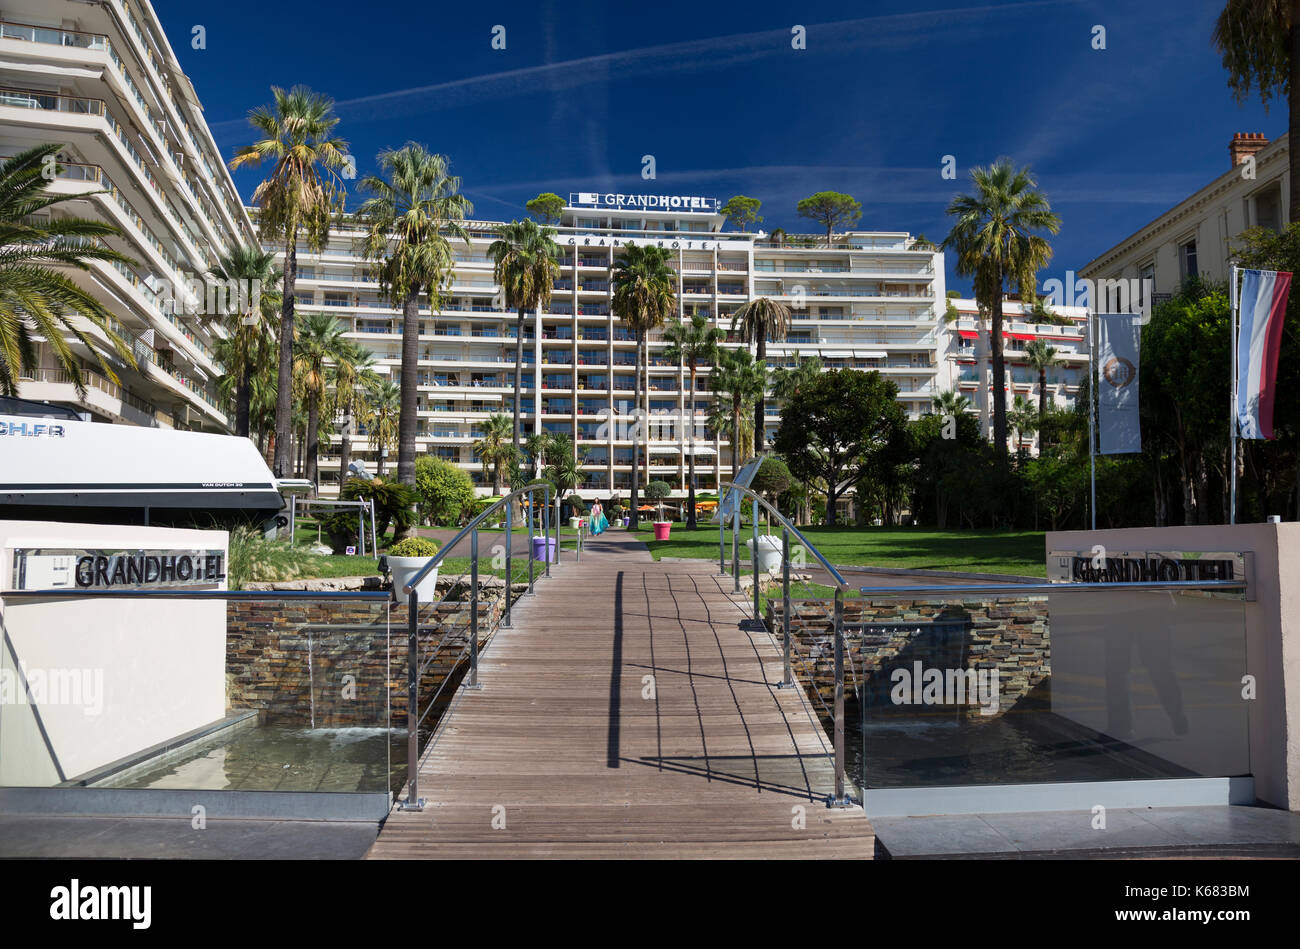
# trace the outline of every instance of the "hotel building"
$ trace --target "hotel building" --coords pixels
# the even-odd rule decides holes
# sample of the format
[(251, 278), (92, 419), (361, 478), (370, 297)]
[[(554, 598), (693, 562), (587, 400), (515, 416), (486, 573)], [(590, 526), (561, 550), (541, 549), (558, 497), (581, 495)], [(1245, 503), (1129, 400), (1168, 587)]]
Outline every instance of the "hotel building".
[[(1072, 408), (1081, 382), (1086, 376), (1090, 358), (1087, 335), (1087, 308), (1071, 306), (1052, 307), (1054, 313), (1071, 321), (1071, 325), (1042, 324), (1033, 320), (1029, 307), (1019, 302), (1007, 300), (1004, 304), (1003, 344), (1006, 381), (1004, 396), (1009, 413), (1018, 394), (1038, 405), (1039, 375), (1027, 362), (1023, 351), (1031, 341), (1040, 340), (1053, 347), (1059, 364), (1047, 371), (1049, 404), (1061, 408)], [(948, 320), (943, 328), (939, 359), (944, 368), (945, 388), (954, 390), (971, 400), (969, 412), (978, 417), (985, 437), (991, 438), (993, 430), (993, 396), (990, 330), (987, 320), (981, 318), (974, 299), (952, 299), (958, 318)], [(1022, 445), (1032, 452), (1037, 452), (1037, 434), (1023, 436), (1011, 429), (1011, 446)]]
[[(1227, 282), (1238, 235), (1247, 228), (1259, 226), (1281, 232), (1288, 224), (1290, 196), (1288, 136), (1284, 134), (1270, 143), (1262, 133), (1236, 133), (1229, 144), (1230, 168), (1213, 181), (1082, 267), (1079, 276), (1092, 280), (1151, 280), (1152, 300), (1141, 300), (1135, 310), (1168, 299), (1185, 279), (1198, 276), (1213, 281)], [(1112, 289), (1098, 305), (1113, 312), (1123, 305)]]
[[(202, 281), (212, 263), (233, 244), (256, 243), (256, 235), (205, 121), (201, 106), (148, 0), (11, 0), (0, 17), (0, 157), (40, 144), (59, 143), (61, 172), (51, 186), (54, 193), (75, 196), (46, 213), (99, 219), (115, 225), (121, 234), (105, 242), (137, 262), (132, 266), (91, 262), (89, 272), (69, 271), (70, 276), (104, 303), (114, 317), (112, 328), (132, 347), (137, 369), (111, 355), (118, 383), (103, 376), (82, 343), (68, 339), (85, 366), (86, 395), (80, 397), (46, 343), (39, 344), (39, 369), (20, 384), (19, 397), (69, 406), (90, 420), (224, 432), (231, 426), (215, 390), (223, 369), (213, 350), (224, 329), (204, 314), (206, 293), (195, 293), (191, 281)], [(99, 330), (87, 326), (88, 335), (105, 342)]]
[[(729, 334), (727, 346), (739, 346), (730, 330), (732, 316), (743, 303), (766, 295), (794, 309), (790, 338), (768, 346), (769, 366), (793, 365), (798, 356), (818, 354), (828, 368), (876, 369), (898, 385), (900, 400), (912, 418), (925, 412), (939, 387), (938, 349), (944, 290), (943, 254), (901, 232), (850, 232), (838, 235), (828, 248), (824, 236), (788, 236), (776, 242), (764, 234), (725, 232), (717, 199), (575, 193), (556, 227), (560, 266), (549, 307), (526, 317), (522, 406), (526, 434), (547, 431), (569, 434), (582, 456), (580, 494), (590, 499), (630, 491), (634, 443), (609, 418), (632, 410), (636, 358), (632, 333), (612, 312), (612, 267), (627, 242), (652, 243), (671, 249), (678, 278), (678, 317), (701, 313)], [(491, 478), (471, 450), (489, 414), (512, 412), (516, 314), (503, 308), (488, 252), (501, 224), (477, 221), (467, 224), (472, 243), (453, 242), (456, 270), (436, 312), (421, 308), (418, 451), (443, 457), (469, 472), (481, 493), (491, 493)], [(382, 298), (361, 251), (363, 232), (353, 223), (343, 224), (320, 255), (298, 247), (297, 313), (331, 312), (374, 353), (378, 371), (396, 380), (400, 371), (401, 313)], [(694, 419), (702, 432), (712, 397), (707, 366), (699, 370), (693, 408), (690, 404), (688, 372), (665, 358), (661, 333), (649, 337), (649, 411)], [(668, 481), (676, 498), (687, 491), (689, 436), (680, 427), (650, 434), (648, 479)], [(697, 490), (713, 490), (730, 478), (732, 459), (726, 434), (712, 431), (695, 442)], [(322, 441), (322, 494), (337, 492), (340, 434)], [(353, 440), (353, 457), (376, 471), (376, 447), (361, 435)], [(767, 402), (769, 441), (779, 423), (779, 405)], [(385, 471), (395, 464), (396, 446), (389, 446)]]

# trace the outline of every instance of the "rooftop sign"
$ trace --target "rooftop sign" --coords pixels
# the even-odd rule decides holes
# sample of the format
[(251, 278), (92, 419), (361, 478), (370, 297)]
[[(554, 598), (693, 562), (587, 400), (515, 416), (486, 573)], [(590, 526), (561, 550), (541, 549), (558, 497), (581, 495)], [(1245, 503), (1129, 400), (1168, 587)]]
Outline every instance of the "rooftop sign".
[(569, 194), (569, 206), (576, 207), (617, 210), (680, 211), (718, 213), (722, 204), (719, 199), (696, 196), (670, 195), (634, 195), (610, 193), (579, 192)]

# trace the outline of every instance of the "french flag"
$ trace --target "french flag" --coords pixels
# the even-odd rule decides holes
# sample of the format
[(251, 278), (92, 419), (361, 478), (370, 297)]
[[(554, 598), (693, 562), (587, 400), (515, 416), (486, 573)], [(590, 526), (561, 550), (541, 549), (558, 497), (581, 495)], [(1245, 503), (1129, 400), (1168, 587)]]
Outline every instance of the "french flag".
[(1240, 298), (1237, 361), (1237, 400), (1236, 407), (1239, 437), (1249, 439), (1271, 439), (1273, 435), (1274, 394), (1280, 348), (1292, 273), (1255, 270), (1243, 270)]

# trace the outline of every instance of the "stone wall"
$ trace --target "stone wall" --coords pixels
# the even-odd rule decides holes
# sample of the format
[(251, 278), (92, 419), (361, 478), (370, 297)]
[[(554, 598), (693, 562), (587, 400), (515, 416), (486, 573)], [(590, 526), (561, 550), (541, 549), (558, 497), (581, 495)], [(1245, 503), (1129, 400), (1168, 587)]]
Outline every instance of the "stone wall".
[[(877, 718), (890, 714), (944, 716), (973, 721), (990, 720), (1017, 708), (1050, 707), (1050, 635), (1047, 600), (1042, 597), (1012, 596), (997, 599), (948, 602), (850, 598), (844, 600), (846, 703), (861, 695), (867, 702), (870, 716)], [(833, 706), (834, 674), (833, 601), (828, 599), (791, 600), (792, 662), (820, 715)], [(914, 675), (918, 661), (923, 669), (958, 670), (998, 670), (998, 703), (993, 713), (973, 702), (963, 705), (896, 705), (891, 697), (894, 670), (902, 668)], [(765, 617), (768, 628), (781, 637), (783, 608), (779, 600), (769, 601)]]
[[(408, 631), (406, 603), (323, 601), (230, 601), (227, 605), (227, 706), (230, 711), (257, 709), (264, 724), (292, 724), (322, 728), (365, 727), (406, 728)], [(468, 642), (469, 604), (451, 602), (421, 608), (418, 636), (422, 661), (441, 643), (441, 651), (420, 677), (421, 711), (442, 686), (437, 705), (446, 707), (469, 663), (459, 659)], [(485, 648), (501, 615), (502, 600), (499, 595), (479, 603), (479, 647)], [(423, 728), (432, 728), (441, 713), (438, 709), (426, 715)]]

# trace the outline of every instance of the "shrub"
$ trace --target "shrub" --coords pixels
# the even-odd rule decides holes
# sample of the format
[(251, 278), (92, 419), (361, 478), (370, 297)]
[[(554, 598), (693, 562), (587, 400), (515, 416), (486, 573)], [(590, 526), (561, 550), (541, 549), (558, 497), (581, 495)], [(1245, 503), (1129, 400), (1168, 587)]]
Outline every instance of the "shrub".
[(287, 540), (268, 539), (259, 530), (249, 527), (240, 527), (230, 533), (228, 556), (228, 587), (233, 590), (242, 589), (249, 582), (264, 582), (296, 579), (310, 574), (321, 559), (304, 549), (291, 546)]
[[(413, 509), (419, 498), (417, 491), (402, 483), (377, 477), (372, 479), (349, 478), (344, 485), (340, 496), (340, 500), (370, 500), (374, 502), (375, 518), (375, 530), (377, 538), (384, 538), (390, 524), (394, 525), (394, 539), (399, 540), (407, 534), (414, 523)], [(354, 511), (346, 514), (355, 523)]]
[(421, 537), (408, 537), (392, 545), (388, 552), (389, 556), (404, 557), (432, 557), (436, 555), (440, 546), (434, 541)]
[(669, 496), (672, 489), (670, 484), (664, 481), (659, 480), (655, 480), (647, 483), (644, 491), (644, 495), (647, 500), (661, 500)]
[(473, 484), (469, 474), (450, 462), (431, 455), (425, 455), (416, 459), (416, 488), (424, 514), (434, 524), (453, 526), (458, 524), (476, 500)]
[(751, 484), (751, 489), (757, 493), (769, 497), (778, 497), (790, 488), (794, 482), (788, 467), (782, 459), (772, 456), (765, 456)]

